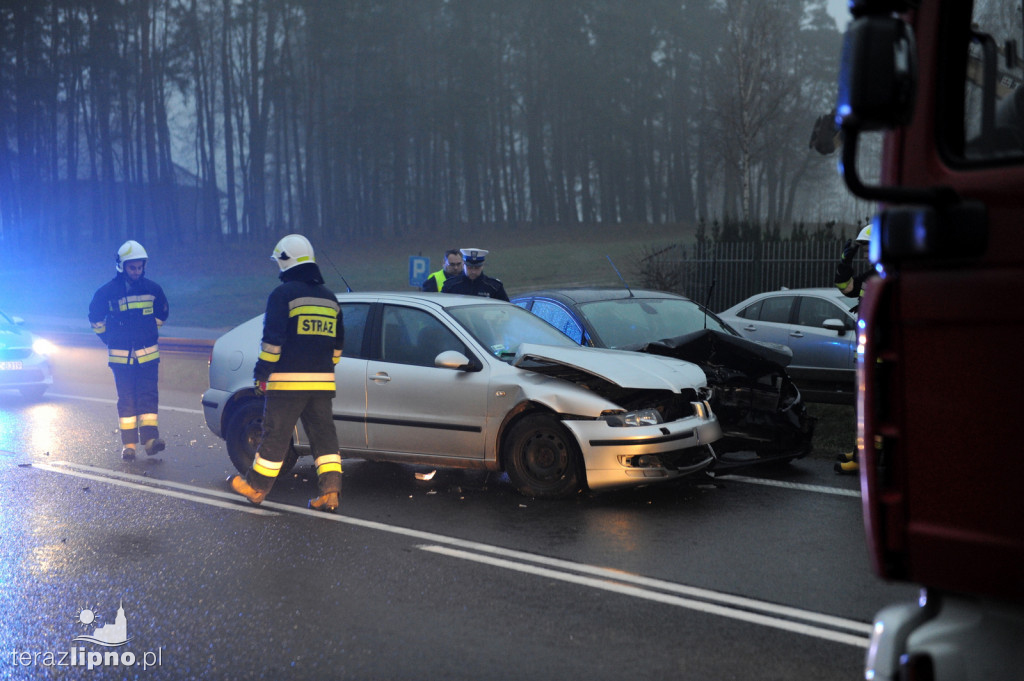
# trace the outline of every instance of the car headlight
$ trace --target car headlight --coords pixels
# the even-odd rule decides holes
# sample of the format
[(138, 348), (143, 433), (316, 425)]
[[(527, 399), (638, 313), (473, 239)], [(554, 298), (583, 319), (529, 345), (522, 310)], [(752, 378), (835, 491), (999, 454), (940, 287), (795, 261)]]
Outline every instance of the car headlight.
[(605, 414), (603, 417), (610, 427), (627, 427), (656, 425), (664, 422), (658, 409), (648, 408), (625, 413), (624, 412)]
[(32, 346), (32, 350), (37, 354), (44, 356), (48, 356), (55, 353), (57, 350), (57, 346), (48, 340), (41, 338), (34, 338)]

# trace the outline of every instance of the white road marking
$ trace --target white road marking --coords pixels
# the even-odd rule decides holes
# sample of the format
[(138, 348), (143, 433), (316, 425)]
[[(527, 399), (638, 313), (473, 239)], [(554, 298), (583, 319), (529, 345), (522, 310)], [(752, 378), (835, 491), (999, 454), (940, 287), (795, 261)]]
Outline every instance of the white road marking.
[[(266, 501), (258, 508), (241, 504), (234, 493), (167, 481), (65, 461), (56, 461), (49, 463), (32, 464), (37, 468), (211, 505), (261, 515), (280, 515), (276, 512), (302, 515), (407, 537), (426, 543), (417, 546), (425, 551), (625, 595), (863, 648), (869, 645), (870, 624), (658, 579), (598, 566), (579, 563), (339, 514), (327, 514), (306, 508)], [(224, 498), (232, 501), (222, 502), (208, 497)]]
[[(626, 583), (623, 577), (631, 575), (608, 570), (609, 576), (604, 578), (591, 577), (469, 552), (440, 546), (421, 546), (422, 550), (529, 574), (661, 603), (685, 608), (701, 612), (863, 648), (867, 648), (870, 642), (868, 638), (767, 615), (655, 591)], [(757, 609), (778, 615), (800, 612), (809, 619), (827, 617), (845, 628), (862, 630), (869, 633), (871, 625), (807, 612), (742, 598)], [(717, 597), (729, 595), (700, 590)], [(690, 588), (685, 586), (665, 583), (675, 587)]]
[[(256, 515), (269, 516), (280, 515), (275, 512), (252, 506), (245, 506), (238, 503), (238, 496), (231, 493), (221, 492), (165, 481), (157, 481), (146, 477), (119, 473), (102, 469), (56, 461), (51, 463), (32, 463), (32, 467), (52, 472), (129, 488), (175, 498), (187, 500)], [(233, 503), (198, 496), (195, 492), (215, 496), (222, 496), (229, 499), (234, 499)], [(192, 494), (165, 489), (160, 487), (174, 487), (187, 489), (193, 492)], [(76, 469), (102, 471), (102, 475), (91, 473)]]
[(826, 486), (802, 484), (768, 479), (755, 478), (743, 476), (727, 474), (714, 476), (718, 479), (790, 489), (857, 498), (861, 497), (860, 491)]

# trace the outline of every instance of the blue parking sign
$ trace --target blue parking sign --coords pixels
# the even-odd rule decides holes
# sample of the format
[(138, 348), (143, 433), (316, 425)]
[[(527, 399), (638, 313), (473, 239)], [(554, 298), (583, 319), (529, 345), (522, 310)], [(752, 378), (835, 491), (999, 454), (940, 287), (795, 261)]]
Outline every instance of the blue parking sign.
[(429, 273), (430, 263), (429, 257), (419, 256), (410, 256), (409, 263), (409, 285), (418, 288), (424, 283)]

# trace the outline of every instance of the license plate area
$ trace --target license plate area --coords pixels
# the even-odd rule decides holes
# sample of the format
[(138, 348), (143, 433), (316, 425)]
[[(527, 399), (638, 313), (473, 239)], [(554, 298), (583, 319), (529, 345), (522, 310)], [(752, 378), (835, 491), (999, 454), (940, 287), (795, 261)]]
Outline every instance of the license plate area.
[(23, 369), (23, 363), (20, 361), (0, 361), (0, 371), (19, 371)]

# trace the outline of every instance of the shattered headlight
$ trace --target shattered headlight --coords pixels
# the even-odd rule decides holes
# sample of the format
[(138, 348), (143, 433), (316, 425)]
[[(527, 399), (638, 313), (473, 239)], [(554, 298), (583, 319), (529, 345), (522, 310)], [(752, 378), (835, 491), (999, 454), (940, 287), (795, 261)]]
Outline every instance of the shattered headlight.
[(646, 409), (641, 409), (630, 412), (623, 412), (604, 414), (603, 417), (610, 427), (627, 427), (656, 425), (664, 422), (658, 409), (650, 408)]

